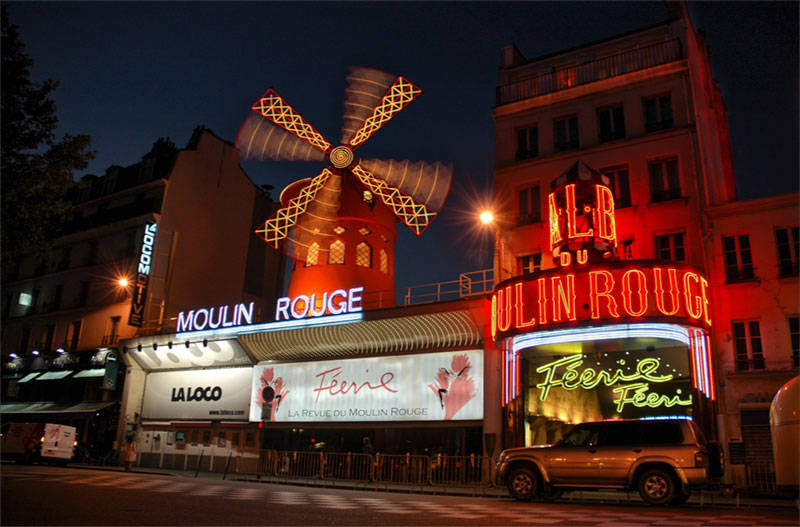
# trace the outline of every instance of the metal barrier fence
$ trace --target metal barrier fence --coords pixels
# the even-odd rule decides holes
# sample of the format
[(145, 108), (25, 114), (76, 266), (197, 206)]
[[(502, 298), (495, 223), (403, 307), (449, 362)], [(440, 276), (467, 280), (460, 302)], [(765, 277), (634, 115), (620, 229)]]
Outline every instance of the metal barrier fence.
[(374, 454), (309, 452), (263, 450), (256, 453), (240, 454), (230, 464), (230, 473), (281, 478), (298, 478), (417, 485), (478, 486), (490, 486), (492, 482), (492, 459), (482, 456), (455, 456), (439, 455), (432, 457), (408, 454)]
[(776, 489), (775, 468), (773, 463), (767, 462), (750, 462), (747, 466), (747, 479), (748, 487), (751, 491), (774, 492)]

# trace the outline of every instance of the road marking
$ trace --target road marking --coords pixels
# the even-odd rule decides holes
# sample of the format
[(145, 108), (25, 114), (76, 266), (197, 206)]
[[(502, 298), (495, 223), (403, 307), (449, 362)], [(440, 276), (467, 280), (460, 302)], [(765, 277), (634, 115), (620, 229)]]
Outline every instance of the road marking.
[(203, 496), (216, 496), (222, 493), (227, 487), (215, 485), (207, 486), (191, 492), (192, 495)]

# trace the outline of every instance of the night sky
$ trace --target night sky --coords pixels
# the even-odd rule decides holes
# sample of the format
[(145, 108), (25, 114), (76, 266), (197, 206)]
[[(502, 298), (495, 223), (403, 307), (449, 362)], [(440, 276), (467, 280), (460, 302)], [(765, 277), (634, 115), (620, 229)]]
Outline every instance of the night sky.
[[(349, 65), (369, 66), (404, 76), (422, 88), (424, 93), (358, 151), (362, 156), (450, 162), (455, 168), (454, 186), (445, 209), (419, 240), (400, 224), (396, 263), (396, 284), (402, 286), (457, 279), (459, 272), (491, 267), (491, 248), (472, 226), (475, 196), (487, 195), (491, 185), (493, 157), (493, 109), (501, 45), (514, 42), (528, 59), (658, 23), (667, 17), (664, 3), (353, 3), (63, 3), (5, 2), (35, 65), (33, 79), (53, 78), (61, 83), (55, 93), (61, 132), (90, 134), (97, 157), (86, 172), (101, 175), (108, 166), (135, 164), (158, 137), (169, 137), (182, 149), (199, 123), (233, 143), (251, 104), (271, 86), (332, 142), (338, 142), (345, 74)], [(798, 2), (714, 3), (690, 3), (694, 25), (707, 33), (715, 78), (719, 81), (727, 107), (739, 196), (743, 199), (798, 190)], [(255, 183), (275, 185), (277, 193), (289, 182), (317, 174), (322, 164), (246, 162), (242, 165)]]

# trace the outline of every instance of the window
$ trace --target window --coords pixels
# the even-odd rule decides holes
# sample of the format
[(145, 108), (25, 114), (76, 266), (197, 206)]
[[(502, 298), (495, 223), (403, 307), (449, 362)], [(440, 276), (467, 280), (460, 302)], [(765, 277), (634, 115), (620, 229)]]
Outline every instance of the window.
[(64, 270), (68, 269), (70, 265), (71, 251), (71, 247), (66, 247), (62, 249), (61, 258), (57, 266), (58, 270)]
[(54, 291), (52, 307), (50, 308), (54, 311), (61, 309), (61, 305), (62, 301), (64, 284), (57, 284)]
[(666, 159), (648, 162), (651, 191), (651, 202), (657, 202), (679, 198), (681, 194), (678, 170), (677, 158)]
[(239, 447), (240, 443), (240, 433), (238, 432), (233, 432), (231, 438), (231, 443), (232, 447)]
[(619, 259), (624, 260), (631, 260), (634, 258), (632, 249), (634, 240), (633, 238), (625, 240), (622, 240), (619, 245), (618, 254)]
[(615, 209), (625, 208), (631, 205), (630, 191), (628, 167), (626, 166), (604, 168), (601, 173), (609, 178), (614, 200)]
[(78, 307), (82, 307), (87, 305), (89, 293), (90, 285), (90, 281), (81, 281), (80, 283), (79, 296), (78, 294), (77, 305)]
[(55, 327), (54, 323), (46, 326), (44, 341), (44, 345), (43, 349), (46, 351), (51, 351), (53, 348), (53, 344), (55, 331)]
[(723, 245), (726, 281), (730, 283), (734, 282), (754, 279), (754, 271), (752, 263), (749, 235), (740, 235), (736, 236), (723, 236)]
[(739, 322), (733, 322), (734, 345), (735, 357), (735, 371), (761, 370), (765, 368), (760, 335), (760, 327), (758, 321), (741, 321)]
[(520, 272), (523, 275), (531, 274), (537, 272), (541, 270), (541, 253), (534, 254), (518, 257), (518, 261)]
[(523, 225), (541, 221), (540, 190), (538, 185), (533, 187), (525, 188), (519, 191), (519, 206), (518, 225)]
[(87, 265), (92, 265), (97, 263), (98, 242), (95, 240), (91, 240), (89, 243), (85, 263)]
[(788, 319), (793, 365), (796, 368), (800, 367), (800, 318), (797, 316), (790, 316)]
[(190, 441), (191, 445), (195, 445), (198, 443), (199, 431), (195, 429), (196, 430), (191, 430), (190, 435)]
[(331, 243), (329, 250), (328, 261), (329, 264), (345, 264), (345, 245), (343, 241), (339, 240), (335, 240), (335, 241)]
[(776, 244), (778, 253), (779, 267), (779, 277), (798, 276), (798, 262), (800, 258), (800, 234), (797, 227), (792, 228), (780, 228), (776, 229)]
[(651, 132), (674, 127), (671, 100), (670, 94), (665, 95), (644, 99), (643, 103), (644, 107), (646, 132)]
[(118, 340), (119, 334), (119, 328), (121, 317), (119, 316), (111, 316), (109, 322), (109, 332), (107, 337), (104, 341), (104, 345), (111, 346), (116, 344)]
[(614, 107), (599, 109), (597, 113), (598, 118), (599, 136), (599, 142), (605, 142), (625, 138), (626, 134), (625, 128), (624, 109), (622, 105)]
[(576, 66), (567, 66), (559, 69), (555, 71), (557, 87), (557, 89), (565, 89), (573, 86), (576, 84), (577, 70)]
[(370, 245), (366, 242), (359, 242), (356, 247), (356, 258), (355, 260), (356, 266), (368, 268), (372, 268), (372, 249)]
[(579, 147), (578, 124), (578, 118), (576, 116), (555, 120), (555, 151), (560, 151), (577, 148)]
[(80, 333), (82, 322), (81, 320), (77, 320), (72, 322), (71, 329), (71, 338), (69, 346), (69, 350), (72, 351), (76, 350), (78, 348)]
[(312, 242), (309, 246), (307, 253), (305, 265), (307, 267), (319, 264), (318, 263), (319, 253), (319, 244), (316, 242)]
[(385, 274), (388, 274), (389, 270), (388, 255), (385, 249), (380, 249), (379, 254), (380, 271)]
[(28, 345), (29, 345), (31, 330), (30, 328), (23, 328), (21, 334), (18, 349), (18, 354), (21, 355), (27, 352)]
[(532, 126), (517, 130), (517, 146), (516, 159), (519, 160), (526, 159), (538, 156), (538, 126)]
[(656, 258), (662, 260), (685, 261), (684, 233), (676, 233), (672, 234), (655, 236)]
[(210, 446), (211, 438), (211, 430), (203, 430), (202, 435), (202, 442), (204, 446)]
[(254, 432), (248, 431), (245, 436), (245, 446), (254, 446), (255, 442), (255, 436)]

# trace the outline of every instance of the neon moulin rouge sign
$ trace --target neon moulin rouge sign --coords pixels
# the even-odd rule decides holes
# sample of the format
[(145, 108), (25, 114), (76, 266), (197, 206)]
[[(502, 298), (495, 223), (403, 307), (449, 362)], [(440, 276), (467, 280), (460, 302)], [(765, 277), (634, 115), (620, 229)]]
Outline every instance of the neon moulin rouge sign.
[(652, 321), (668, 321), (710, 328), (711, 322), (708, 281), (700, 271), (692, 266), (659, 261), (610, 261), (596, 268), (554, 269), (505, 281), (497, 286), (492, 298), (491, 330), (494, 338), (501, 339), (517, 334), (585, 323), (610, 323)]
[(549, 198), (549, 245), (558, 268), (508, 280), (496, 285), (492, 300), (491, 328), (494, 339), (501, 339), (518, 334), (552, 329), (570, 325), (653, 321), (684, 323), (705, 328), (711, 327), (708, 280), (699, 269), (685, 264), (655, 260), (613, 261), (617, 244), (617, 235), (613, 195), (608, 178), (579, 161), (552, 182)]

